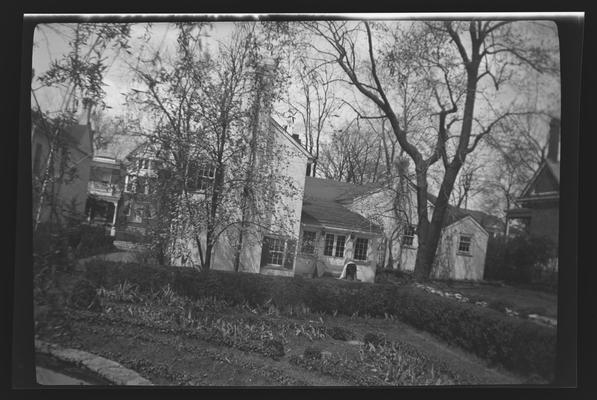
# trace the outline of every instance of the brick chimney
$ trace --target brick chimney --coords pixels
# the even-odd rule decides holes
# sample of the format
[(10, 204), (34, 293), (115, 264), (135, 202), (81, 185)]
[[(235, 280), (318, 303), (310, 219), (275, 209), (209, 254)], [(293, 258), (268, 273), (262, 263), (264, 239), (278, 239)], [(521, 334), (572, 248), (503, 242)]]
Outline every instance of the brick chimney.
[(301, 140), (299, 136), (299, 134), (293, 134), (291, 135), (294, 140), (299, 144), (301, 144)]
[(550, 125), (548, 148), (547, 158), (555, 162), (559, 162), (559, 157), (560, 135), (560, 120), (557, 118), (552, 118)]

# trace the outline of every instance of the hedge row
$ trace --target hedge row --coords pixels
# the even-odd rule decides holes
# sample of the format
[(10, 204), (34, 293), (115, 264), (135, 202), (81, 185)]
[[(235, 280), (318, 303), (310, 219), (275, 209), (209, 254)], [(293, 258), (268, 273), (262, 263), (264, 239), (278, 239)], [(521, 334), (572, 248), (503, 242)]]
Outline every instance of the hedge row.
[(211, 296), (237, 304), (247, 302), (253, 306), (264, 304), (269, 300), (279, 308), (304, 304), (313, 312), (382, 316), (390, 314), (415, 327), (424, 330), (490, 361), (499, 363), (512, 370), (526, 374), (537, 374), (549, 380), (553, 378), (556, 348), (556, 333), (554, 329), (504, 315), (493, 310), (443, 299), (426, 293), (413, 287), (381, 284), (372, 284), (334, 280), (315, 280), (298, 277), (277, 277), (255, 274), (214, 271), (202, 273), (186, 268), (162, 267), (133, 264), (112, 263), (98, 260), (87, 264), (86, 277), (98, 286), (108, 287), (126, 281), (139, 285), (141, 291), (154, 291), (169, 283), (177, 294), (194, 299)]

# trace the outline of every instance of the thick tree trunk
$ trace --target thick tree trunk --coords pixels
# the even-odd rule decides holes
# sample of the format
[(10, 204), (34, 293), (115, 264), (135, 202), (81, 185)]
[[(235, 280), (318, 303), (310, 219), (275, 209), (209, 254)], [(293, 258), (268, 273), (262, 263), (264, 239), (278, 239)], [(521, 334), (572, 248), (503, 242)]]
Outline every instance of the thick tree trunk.
[[(444, 220), (456, 179), (461, 168), (465, 161), (471, 133), (477, 84), (476, 79), (478, 65), (473, 67), (473, 71), (469, 71), (469, 78), (467, 84), (467, 96), (463, 116), (460, 142), (455, 157), (446, 169), (435, 206), (431, 222), (427, 221), (427, 192), (426, 173), (420, 173), (417, 167), (417, 190), (419, 225), (419, 246), (415, 263), (415, 279), (419, 281), (428, 280), (430, 275), (440, 239)], [(421, 204), (424, 198), (425, 204)]]

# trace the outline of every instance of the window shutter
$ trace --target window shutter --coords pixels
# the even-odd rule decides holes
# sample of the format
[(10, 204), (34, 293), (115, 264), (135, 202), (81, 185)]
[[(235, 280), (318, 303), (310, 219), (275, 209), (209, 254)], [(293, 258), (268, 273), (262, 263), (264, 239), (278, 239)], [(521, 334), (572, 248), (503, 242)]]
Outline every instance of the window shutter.
[(263, 242), (262, 249), (260, 266), (262, 267), (267, 264), (267, 262), (269, 254), (269, 239), (268, 237), (264, 237)]
[(293, 268), (295, 249), (296, 251), (296, 240), (292, 239), (287, 241), (286, 254), (286, 255), (284, 263), (284, 267), (287, 269), (291, 269)]

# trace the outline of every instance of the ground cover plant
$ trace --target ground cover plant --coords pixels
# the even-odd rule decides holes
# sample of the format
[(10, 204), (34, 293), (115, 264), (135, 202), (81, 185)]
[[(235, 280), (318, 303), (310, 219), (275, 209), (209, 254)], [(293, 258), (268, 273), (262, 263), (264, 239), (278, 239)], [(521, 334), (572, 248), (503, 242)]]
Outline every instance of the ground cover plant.
[[(212, 297), (193, 299), (177, 294), (168, 283), (153, 292), (141, 291), (140, 286), (126, 280), (112, 286), (95, 288), (92, 296), (90, 289), (92, 284), (88, 279), (80, 278), (71, 284), (74, 289), (65, 304), (67, 308), (59, 317), (60, 323), (38, 325), (37, 334), (48, 340), (72, 345), (83, 337), (77, 330), (84, 329), (90, 335), (102, 335), (102, 330), (109, 330), (111, 337), (125, 326), (141, 330), (144, 334), (135, 336), (136, 340), (155, 341), (155, 337), (147, 332), (156, 332), (172, 338), (185, 338), (177, 346), (192, 339), (268, 358), (277, 361), (286, 357), (288, 364), (309, 371), (315, 371), (354, 385), (464, 384), (470, 381), (427, 357), (418, 357), (426, 362), (415, 362), (407, 345), (395, 342), (383, 347), (375, 347), (365, 339), (369, 336), (360, 337), (349, 328), (325, 322), (322, 317), (304, 308), (290, 307), (283, 311), (269, 302), (254, 307), (247, 303), (235, 304)], [(174, 368), (137, 359), (131, 360), (121, 354), (113, 354), (100, 347), (100, 354), (117, 358), (120, 362), (172, 383), (191, 384), (194, 380)], [(332, 349), (323, 360), (303, 358), (303, 349), (311, 346)], [(356, 345), (345, 343), (355, 338), (366, 340)], [(291, 379), (277, 376), (288, 384), (294, 383)], [(392, 352), (393, 356), (379, 357), (387, 352)]]
[(214, 297), (232, 304), (245, 304), (250, 307), (273, 305), (283, 311), (304, 308), (310, 311), (327, 315), (367, 315), (377, 317), (391, 315), (411, 325), (492, 362), (524, 374), (537, 374), (548, 380), (552, 377), (555, 358), (555, 330), (515, 318), (508, 317), (494, 310), (444, 300), (408, 286), (397, 289), (396, 285), (367, 284), (329, 280), (314, 280), (263, 276), (255, 274), (239, 274), (215, 271), (205, 274), (186, 269), (151, 267), (145, 265), (98, 262), (88, 264), (86, 277), (97, 286), (109, 286), (126, 280), (137, 285), (140, 291), (153, 292), (166, 282), (177, 294), (194, 300), (205, 297)]

